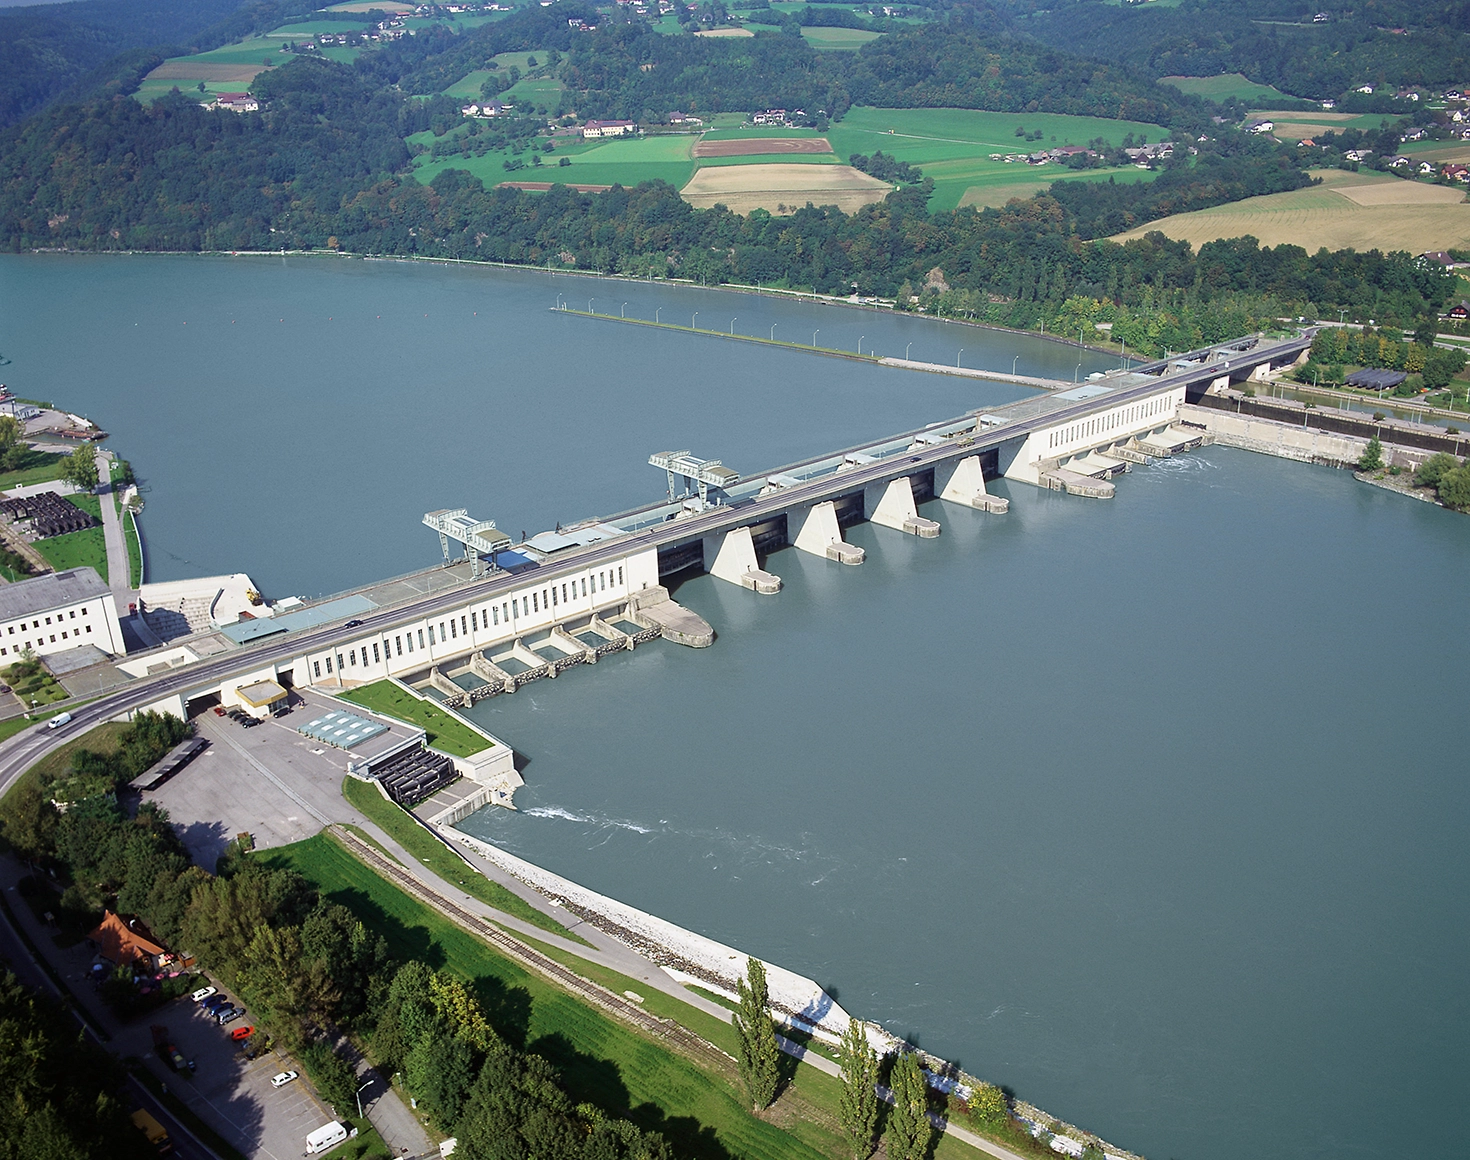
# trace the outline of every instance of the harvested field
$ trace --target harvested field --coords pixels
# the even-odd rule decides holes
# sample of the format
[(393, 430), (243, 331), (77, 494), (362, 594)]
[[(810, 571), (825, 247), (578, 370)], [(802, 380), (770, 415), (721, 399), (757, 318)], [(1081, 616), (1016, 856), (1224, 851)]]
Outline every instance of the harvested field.
[(263, 65), (233, 64), (217, 63), (186, 58), (164, 62), (149, 73), (144, 80), (185, 80), (190, 81), (247, 83), (265, 69)]
[(754, 37), (754, 32), (744, 28), (721, 28), (696, 32), (696, 36), (711, 38), (727, 38)]
[(545, 192), (550, 190), (554, 184), (561, 184), (576, 191), (586, 193), (599, 193), (609, 191), (612, 187), (608, 185), (584, 184), (565, 182), (560, 183), (529, 181), (508, 181), (499, 183), (500, 186), (531, 192)]
[(1324, 171), (1322, 185), (1285, 193), (1267, 195), (1148, 223), (1113, 239), (1120, 241), (1138, 237), (1155, 230), (1197, 246), (1213, 240), (1251, 235), (1264, 246), (1296, 244), (1313, 253), (1317, 248), (1419, 252), (1470, 246), (1470, 204), (1464, 204), (1462, 191), (1405, 181), (1338, 171)]
[(772, 163), (702, 168), (697, 172), (681, 192), (686, 201), (699, 208), (710, 208), (719, 202), (738, 214), (762, 208), (774, 213), (793, 212), (810, 202), (816, 205), (835, 205), (847, 213), (887, 197), (891, 186), (849, 166)]
[(693, 152), (694, 158), (708, 158), (770, 154), (829, 154), (834, 152), (830, 143), (825, 137), (765, 137), (728, 140), (702, 141), (695, 145)]
[(1271, 135), (1282, 140), (1300, 140), (1338, 129), (1341, 126), (1307, 122), (1289, 122), (1275, 121)]

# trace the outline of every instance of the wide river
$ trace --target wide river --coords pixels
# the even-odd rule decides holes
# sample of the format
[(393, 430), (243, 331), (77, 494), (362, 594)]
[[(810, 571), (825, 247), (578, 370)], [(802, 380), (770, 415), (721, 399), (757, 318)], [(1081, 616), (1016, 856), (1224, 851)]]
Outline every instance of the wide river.
[[(768, 560), (787, 586), (771, 598), (698, 577), (678, 590), (720, 633), (709, 651), (658, 644), (476, 706), (474, 715), (528, 758), (520, 813), (482, 812), (465, 827), (576, 880), (817, 978), (848, 1008), (1154, 1160), (1284, 1160), (1395, 1156), (1418, 1134), (1455, 1154), (1469, 1071), (1470, 866), (1465, 647), (1470, 637), (1470, 520), (1355, 483), (1349, 474), (1215, 448), (1131, 472), (1109, 504), (1013, 486), (1007, 517), (930, 504), (945, 534), (926, 542), (862, 524), (849, 534), (869, 555), (856, 570), (788, 551)], [(1073, 378), (1076, 350), (1006, 334), (765, 298), (518, 273), (353, 260), (0, 257), (0, 375), (19, 395), (52, 399), (100, 421), (149, 486), (144, 524), (152, 579), (246, 569), (270, 595), (321, 593), (432, 562), (438, 543), (417, 521), (426, 509), (464, 505), (518, 534), (657, 497), (664, 484), (646, 454), (684, 446), (748, 472), (1024, 395), (1026, 390), (552, 314), (557, 293), (600, 310), (729, 328), (819, 344), (994, 368)]]

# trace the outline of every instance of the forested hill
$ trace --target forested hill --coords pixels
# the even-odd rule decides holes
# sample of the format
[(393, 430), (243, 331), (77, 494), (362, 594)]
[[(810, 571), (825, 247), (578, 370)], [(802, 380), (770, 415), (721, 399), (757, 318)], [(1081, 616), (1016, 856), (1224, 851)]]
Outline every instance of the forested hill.
[[(1439, 87), (1464, 84), (1470, 76), (1470, 4), (1465, 0), (1372, 0), (1351, 6), (1295, 0), (1181, 0), (1177, 6), (1120, 4), (1106, 0), (994, 0), (1016, 19), (1016, 28), (1054, 47), (1145, 70), (1152, 76), (1207, 76), (1235, 72), (1304, 99), (1335, 98), (1362, 83)], [(1313, 20), (1318, 11), (1327, 17), (1321, 23)]]
[[(240, 0), (78, 0), (68, 3), (0, 9), (0, 125), (11, 124), (36, 111), (130, 49), (148, 49), (166, 45), (192, 45), (196, 36), (234, 15), (241, 7)], [(250, 31), (252, 20), (247, 13), (242, 31)], [(273, 6), (250, 3), (249, 10)]]

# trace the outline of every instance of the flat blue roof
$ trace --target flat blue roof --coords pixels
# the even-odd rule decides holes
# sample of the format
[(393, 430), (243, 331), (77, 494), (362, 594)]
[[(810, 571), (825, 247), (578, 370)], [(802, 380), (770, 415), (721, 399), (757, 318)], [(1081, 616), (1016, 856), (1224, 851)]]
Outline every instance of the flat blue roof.
[(298, 732), (306, 737), (345, 749), (387, 731), (389, 726), (340, 710), (331, 710), (298, 728)]

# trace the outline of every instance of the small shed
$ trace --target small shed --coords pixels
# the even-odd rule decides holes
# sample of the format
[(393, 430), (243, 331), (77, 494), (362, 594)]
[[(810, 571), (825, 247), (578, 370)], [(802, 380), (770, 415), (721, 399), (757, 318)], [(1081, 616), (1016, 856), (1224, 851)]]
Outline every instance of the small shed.
[(237, 688), (235, 694), (244, 708), (251, 716), (261, 719), (268, 717), (274, 712), (276, 706), (288, 698), (288, 691), (278, 682), (271, 680), (263, 680)]

